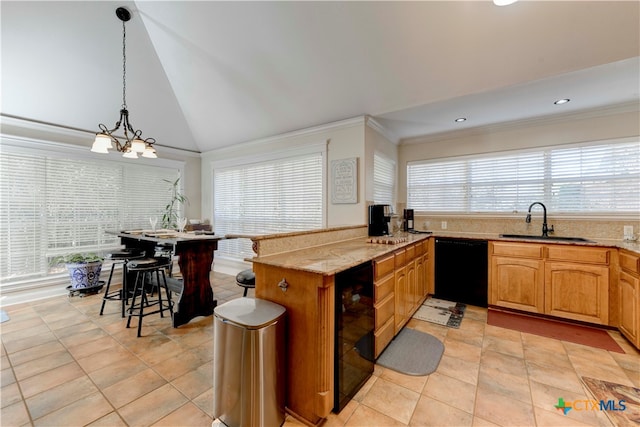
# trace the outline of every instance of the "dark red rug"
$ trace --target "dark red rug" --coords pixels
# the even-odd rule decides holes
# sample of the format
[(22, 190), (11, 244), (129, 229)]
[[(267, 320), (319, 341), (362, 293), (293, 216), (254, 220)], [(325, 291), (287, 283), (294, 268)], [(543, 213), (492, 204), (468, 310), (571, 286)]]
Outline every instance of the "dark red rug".
[(547, 319), (516, 313), (507, 312), (493, 309), (488, 310), (487, 324), (504, 328), (546, 337), (575, 343), (620, 353), (626, 353), (608, 333), (602, 329), (559, 321)]

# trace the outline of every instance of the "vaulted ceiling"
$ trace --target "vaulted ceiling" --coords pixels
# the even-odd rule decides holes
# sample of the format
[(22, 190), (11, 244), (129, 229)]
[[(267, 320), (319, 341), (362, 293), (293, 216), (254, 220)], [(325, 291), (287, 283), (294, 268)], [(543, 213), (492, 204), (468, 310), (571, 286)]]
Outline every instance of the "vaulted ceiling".
[[(122, 104), (122, 24), (115, 15), (115, 8), (125, 5), (134, 15), (127, 25), (127, 102), (133, 125), (160, 145), (202, 152), (362, 115), (372, 115), (394, 142), (454, 130), (640, 102), (640, 3), (636, 1), (521, 1), (507, 7), (497, 7), (490, 1), (356, 2), (289, 2), (147, 1), (129, 2), (93, 1), (45, 2), (2, 1), (0, 5), (2, 46), (2, 114), (97, 132), (99, 122), (112, 128)], [(572, 100), (561, 106), (552, 104), (558, 97)], [(457, 117), (467, 117), (464, 123), (453, 122)]]

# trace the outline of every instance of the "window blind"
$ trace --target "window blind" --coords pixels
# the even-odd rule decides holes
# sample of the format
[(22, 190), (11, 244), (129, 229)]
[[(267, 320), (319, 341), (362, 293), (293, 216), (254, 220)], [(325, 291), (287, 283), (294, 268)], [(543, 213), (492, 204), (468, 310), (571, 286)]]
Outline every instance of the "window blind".
[[(271, 160), (259, 163), (214, 169), (214, 222), (216, 234), (242, 233), (247, 234), (260, 234), (322, 228), (324, 221), (323, 195), (324, 158), (323, 153), (314, 153), (293, 157)], [(217, 251), (220, 255), (241, 259), (254, 255), (251, 249), (251, 243), (248, 239), (222, 240)]]
[(374, 153), (373, 178), (373, 202), (376, 204), (384, 204), (393, 205), (395, 192), (395, 179), (396, 173), (395, 166), (395, 162), (382, 154), (376, 152)]
[(493, 153), (483, 156), (444, 159), (432, 161), (409, 162), (407, 166), (407, 207), (423, 212), (488, 213), (520, 212), (526, 210), (533, 201), (542, 201), (555, 213), (627, 214), (640, 212), (640, 143), (636, 141), (615, 141), (568, 147), (554, 147), (525, 152)]
[(0, 155), (0, 281), (3, 285), (20, 282), (27, 286), (30, 280), (34, 281), (63, 270), (49, 267), (50, 261), (57, 256), (78, 252), (104, 252), (119, 246), (119, 238), (104, 232), (108, 230), (149, 228), (149, 217), (160, 215), (170, 196), (170, 185), (164, 179), (175, 180), (181, 171), (176, 167), (151, 166), (111, 160), (93, 160), (70, 154), (66, 156), (58, 152), (14, 150), (9, 146), (3, 146)]

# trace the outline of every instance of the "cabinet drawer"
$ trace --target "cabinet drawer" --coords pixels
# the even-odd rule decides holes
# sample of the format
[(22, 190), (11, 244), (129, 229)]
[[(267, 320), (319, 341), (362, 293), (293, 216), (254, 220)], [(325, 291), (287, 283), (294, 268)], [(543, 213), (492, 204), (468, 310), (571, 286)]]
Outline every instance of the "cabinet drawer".
[(394, 290), (395, 282), (395, 275), (388, 275), (387, 277), (375, 283), (375, 301), (378, 302), (382, 301), (385, 298)]
[(406, 263), (406, 251), (407, 250), (404, 249), (397, 251), (395, 253), (395, 266), (396, 268), (404, 266)]
[(416, 244), (415, 245), (415, 256), (418, 257), (424, 254), (425, 246), (424, 246), (422, 241)]
[(542, 258), (543, 254), (543, 245), (536, 244), (503, 242), (492, 242), (492, 254), (497, 255), (514, 257), (537, 258)]
[(622, 269), (631, 273), (640, 274), (640, 256), (621, 251), (619, 255), (619, 264)]
[(610, 250), (605, 248), (587, 247), (583, 247), (567, 245), (549, 245), (547, 255), (550, 260), (572, 261), (577, 262), (609, 265), (609, 256)]
[(383, 300), (378, 304), (376, 304), (375, 311), (375, 329), (377, 330), (381, 328), (388, 320), (394, 316), (394, 294), (389, 295)]
[(394, 336), (394, 322), (392, 318), (379, 329), (374, 332), (375, 340), (375, 357), (377, 358), (391, 341)]
[(415, 245), (411, 245), (406, 248), (405, 257), (406, 255), (406, 261), (412, 261), (415, 257)]
[(376, 281), (381, 278), (393, 272), (394, 268), (394, 256), (393, 254), (383, 258), (379, 259), (375, 261), (374, 266), (375, 275), (374, 280)]

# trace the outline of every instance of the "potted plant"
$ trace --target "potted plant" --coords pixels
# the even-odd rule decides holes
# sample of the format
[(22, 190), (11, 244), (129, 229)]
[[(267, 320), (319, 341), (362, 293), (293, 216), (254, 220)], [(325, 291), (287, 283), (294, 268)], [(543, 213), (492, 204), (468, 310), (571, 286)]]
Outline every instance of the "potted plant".
[(180, 176), (174, 181), (164, 179), (165, 182), (171, 184), (171, 198), (165, 208), (162, 218), (162, 228), (169, 229), (178, 229), (179, 208), (181, 204), (188, 203), (188, 198), (180, 192), (179, 186)]
[(80, 289), (90, 289), (100, 286), (99, 279), (103, 263), (103, 258), (95, 253), (75, 253), (55, 258), (52, 263), (55, 264), (64, 264), (68, 271), (71, 282), (70, 288), (75, 290)]

